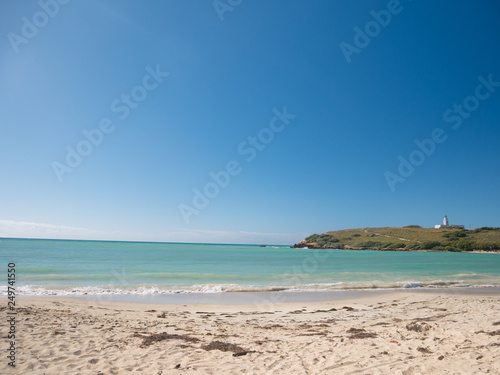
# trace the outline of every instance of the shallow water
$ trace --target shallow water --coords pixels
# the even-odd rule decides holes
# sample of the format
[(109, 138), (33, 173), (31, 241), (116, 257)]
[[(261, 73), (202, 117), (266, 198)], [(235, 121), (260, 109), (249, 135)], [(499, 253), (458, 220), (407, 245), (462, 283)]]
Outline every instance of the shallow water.
[[(462, 288), (486, 286), (500, 286), (500, 256), (495, 254), (446, 253), (442, 252), (395, 252), (343, 250), (318, 250), (294, 249), (282, 246), (191, 244), (94, 241), (0, 239), (0, 263), (7, 269), (7, 263), (16, 263), (16, 289), (19, 294), (32, 295), (173, 295), (187, 293), (208, 294), (224, 292), (331, 291), (373, 289), (414, 288)], [(7, 282), (0, 286), (1, 293), (5, 294)]]

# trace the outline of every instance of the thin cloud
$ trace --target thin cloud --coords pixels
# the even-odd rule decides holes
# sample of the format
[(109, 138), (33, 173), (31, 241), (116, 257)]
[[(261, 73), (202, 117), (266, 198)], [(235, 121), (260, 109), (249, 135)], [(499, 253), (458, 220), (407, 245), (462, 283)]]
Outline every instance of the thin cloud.
[(108, 232), (86, 228), (52, 224), (9, 220), (0, 220), (0, 237), (21, 238), (64, 239), (99, 240), (140, 241), (169, 242), (204, 243), (267, 244), (280, 244), (285, 245), (294, 243), (305, 237), (305, 233), (268, 233), (241, 231), (226, 231), (204, 230), (181, 229), (162, 233), (138, 233), (116, 231)]
[(83, 228), (61, 225), (57, 225), (42, 223), (5, 220), (0, 220), (0, 237), (41, 238), (73, 239), (92, 239), (89, 237), (96, 237), (104, 234), (104, 232)]

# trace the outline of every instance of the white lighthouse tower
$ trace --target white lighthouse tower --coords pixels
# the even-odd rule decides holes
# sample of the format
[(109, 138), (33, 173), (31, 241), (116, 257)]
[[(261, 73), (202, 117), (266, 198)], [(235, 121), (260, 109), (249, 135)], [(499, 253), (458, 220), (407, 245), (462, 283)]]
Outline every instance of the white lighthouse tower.
[[(437, 229), (445, 227), (450, 227), (448, 219), (447, 215), (445, 215), (443, 220), (443, 224), (441, 225), (436, 225), (433, 227)], [(465, 229), (465, 226), (463, 225), (454, 225), (452, 226), (454, 228)]]
[(443, 224), (441, 225), (435, 225), (436, 230), (437, 229), (445, 227), (449, 227), (449, 221), (447, 217), (447, 215), (445, 215), (443, 220)]

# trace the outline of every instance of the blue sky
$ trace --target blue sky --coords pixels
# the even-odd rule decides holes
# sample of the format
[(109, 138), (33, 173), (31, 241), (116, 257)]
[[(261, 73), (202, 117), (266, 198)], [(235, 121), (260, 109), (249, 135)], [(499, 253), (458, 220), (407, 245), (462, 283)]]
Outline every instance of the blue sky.
[[(1, 1), (0, 36), (0, 236), (162, 241), (294, 244), (309, 234), (354, 227), (419, 225), (430, 226), (440, 223), (445, 213), (452, 223), (475, 227), (500, 226), (499, 207), (500, 72), (499, 25), (500, 4), (492, 0), (471, 2), (397, 1), (218, 1), (128, 1)], [(415, 142), (432, 138), (432, 134), (441, 134), (421, 151)], [(233, 174), (222, 172), (218, 186), (209, 174), (225, 171), (230, 162)], [(83, 133), (94, 133), (94, 145)], [(205, 196), (192, 203), (198, 191)], [(289, 115), (281, 121), (275, 112)]]

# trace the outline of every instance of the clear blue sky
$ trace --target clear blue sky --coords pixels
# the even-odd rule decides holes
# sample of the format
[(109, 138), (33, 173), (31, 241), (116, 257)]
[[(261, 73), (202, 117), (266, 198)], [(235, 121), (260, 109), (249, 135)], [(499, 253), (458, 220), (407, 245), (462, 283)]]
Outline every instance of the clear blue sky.
[[(69, 1), (0, 1), (0, 236), (201, 242), (264, 243), (294, 244), (308, 234), (353, 227), (418, 225), (429, 226), (440, 223), (445, 213), (452, 223), (475, 227), (499, 226), (500, 160), (500, 83), (500, 5), (494, 0), (467, 2), (419, 0), (383, 1), (270, 1), (266, 0), (220, 1), (215, 9), (212, 1)], [(234, 174), (216, 192), (209, 173), (225, 170), (231, 160)], [(429, 138), (441, 128), (440, 143), (428, 144), (427, 155), (420, 151), (415, 141)], [(193, 205), (194, 190), (207, 188), (212, 197)], [(97, 129), (104, 120), (102, 139), (96, 133), (93, 147), (82, 132)], [(87, 154), (67, 165), (68, 148), (78, 149)], [(401, 157), (408, 162), (411, 154), (416, 165), (411, 172), (400, 167)], [(288, 113), (287, 125), (275, 117), (274, 110)], [(180, 211), (189, 212), (187, 221)]]

